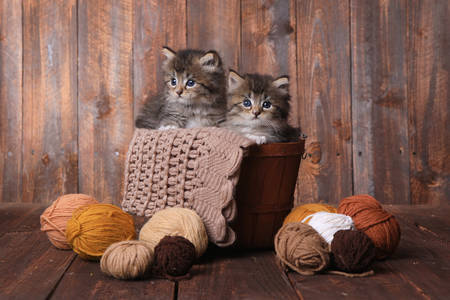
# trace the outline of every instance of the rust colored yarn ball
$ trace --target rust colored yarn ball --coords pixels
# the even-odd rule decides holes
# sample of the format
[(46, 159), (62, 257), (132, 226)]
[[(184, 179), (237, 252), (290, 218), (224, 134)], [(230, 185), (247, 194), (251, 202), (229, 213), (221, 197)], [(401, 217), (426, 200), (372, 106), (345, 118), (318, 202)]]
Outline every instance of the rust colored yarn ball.
[(47, 235), (51, 243), (56, 247), (60, 249), (72, 249), (66, 238), (66, 233), (67, 223), (71, 218), (74, 211), (80, 207), (91, 204), (95, 204), (99, 202), (94, 198), (88, 195), (82, 194), (67, 194), (57, 198), (42, 214), (40, 217), (41, 231), (46, 232)]
[(312, 275), (324, 269), (328, 266), (330, 259), (328, 243), (318, 234), (314, 228), (304, 223), (288, 223), (281, 228), (276, 235), (274, 241), (275, 251), (283, 266), (287, 266), (291, 269), (303, 275)]
[(366, 271), (374, 259), (376, 254), (376, 249), (371, 239), (364, 233), (358, 230), (341, 230), (336, 233), (330, 247), (334, 264), (339, 270), (350, 273), (360, 273)]
[(154, 273), (169, 279), (183, 279), (186, 274), (188, 273), (196, 258), (196, 253), (195, 246), (187, 239), (181, 236), (165, 236), (158, 244), (155, 248), (155, 263), (153, 269)]
[(284, 220), (283, 225), (288, 224), (286, 223), (300, 222), (306, 217), (313, 214), (317, 212), (322, 212), (337, 213), (337, 208), (334, 207), (326, 204), (320, 203), (308, 203), (310, 204), (306, 204), (295, 207), (288, 215)]
[(364, 232), (373, 242), (376, 248), (376, 259), (382, 259), (388, 257), (395, 251), (399, 243), (401, 234), (400, 228), (394, 216), (387, 212), (376, 199), (368, 195), (355, 195), (341, 200), (338, 208), (338, 212), (352, 217), (356, 228)]

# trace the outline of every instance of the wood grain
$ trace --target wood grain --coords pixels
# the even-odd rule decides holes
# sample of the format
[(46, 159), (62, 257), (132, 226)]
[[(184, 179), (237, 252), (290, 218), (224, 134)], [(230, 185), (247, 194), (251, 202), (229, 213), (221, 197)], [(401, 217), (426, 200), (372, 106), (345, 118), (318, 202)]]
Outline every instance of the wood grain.
[[(294, 57), (289, 56), (290, 43), (295, 43), (295, 39), (294, 29), (291, 23), (292, 21), (289, 1), (261, 1), (243, 0), (241, 3), (241, 29), (242, 33), (240, 70), (244, 73), (266, 73), (275, 76), (284, 75), (288, 75), (291, 68), (295, 66)], [(292, 87), (296, 86), (291, 82)]]
[[(23, 218), (11, 219), (12, 222), (5, 225), (2, 230), (6, 228), (6, 233), (0, 236), (0, 283), (0, 299), (28, 299), (31, 297), (34, 299), (46, 299), (58, 282), (75, 256), (72, 251), (62, 251), (57, 249), (50, 244), (45, 233), (39, 231), (39, 216), (45, 208), (27, 205), (19, 208), (27, 218)], [(10, 209), (3, 206), (0, 210), (0, 218), (1, 220)]]
[(450, 218), (448, 218), (450, 211), (450, 206), (441, 206), (438, 208), (434, 208), (428, 205), (405, 205), (397, 206), (399, 205), (391, 206), (393, 205), (384, 208), (396, 216), (401, 215), (405, 223), (412, 224), (420, 230), (429, 233), (433, 236), (441, 239), (450, 241)]
[(143, 299), (173, 299), (175, 283), (164, 280), (138, 280), (130, 281), (120, 280), (107, 276), (101, 272), (99, 263), (97, 262), (83, 260), (78, 256), (63, 277), (53, 293), (50, 299)]
[(352, 55), (352, 99), (353, 161), (354, 169), (353, 174), (354, 194), (370, 194), (383, 203), (390, 203), (403, 204), (409, 203), (409, 158), (406, 83), (406, 1), (351, 1), (351, 36), (353, 48)]
[(187, 46), (190, 48), (198, 48), (206, 50), (217, 50), (222, 57), (225, 69), (231, 68), (236, 70), (239, 66), (240, 44), (240, 37), (241, 33), (240, 22), (240, 1), (236, 0), (227, 1), (217, 0), (192, 0), (187, 2)]
[(2, 1), (0, 3), (0, 202), (13, 202), (20, 201), (22, 190), (22, 101), (22, 76), (23, 72), (22, 57), (22, 5), (20, 0)]
[(288, 281), (280, 271), (275, 262), (275, 258), (272, 252), (240, 253), (233, 253), (222, 250), (216, 250), (214, 255), (210, 248), (210, 256), (204, 258), (204, 263), (194, 266), (191, 271), (192, 279), (188, 281), (183, 281), (179, 282), (178, 291), (178, 299), (298, 299), (295, 292), (290, 285)]
[(297, 18), (297, 68), (298, 96), (297, 113), (303, 132), (308, 136), (306, 148), (307, 159), (301, 163), (295, 203), (322, 202), (336, 203), (342, 198), (352, 194), (352, 143), (350, 93), (350, 68), (349, 11), (348, 1), (314, 1), (299, 1), (296, 6)]
[(411, 203), (416, 204), (450, 204), (450, 131), (448, 130), (450, 122), (450, 55), (450, 23), (448, 19), (450, 12), (450, 3), (446, 1), (433, 1), (408, 2), (408, 29), (407, 34), (409, 38), (407, 62), (408, 68), (408, 107), (409, 129)]
[(186, 48), (186, 0), (171, 1), (143, 0), (135, 0), (134, 9), (133, 59), (133, 77), (134, 99), (134, 111), (136, 116), (138, 114), (142, 105), (146, 99), (155, 95), (163, 89), (163, 76), (161, 70), (161, 66), (164, 58), (161, 54), (161, 50), (163, 46), (167, 46), (175, 50)]
[[(272, 251), (244, 252), (237, 249), (210, 247), (199, 263), (191, 269), (192, 279), (175, 284), (169, 281), (150, 279), (135, 281), (122, 281), (108, 277), (101, 272), (98, 263), (81, 260), (71, 251), (59, 251), (51, 245), (44, 233), (39, 231), (39, 216), (44, 210), (44, 206), (25, 203), (0, 203), (0, 299), (49, 299), (123, 299), (127, 298), (176, 299), (299, 299), (334, 299), (339, 298), (370, 299), (443, 299), (450, 293), (449, 274), (450, 222), (448, 218), (450, 206), (442, 206), (436, 208), (406, 205), (399, 206), (385, 205), (386, 210), (394, 213), (402, 229), (402, 237), (399, 247), (392, 257), (374, 264), (375, 275), (367, 278), (347, 278), (342, 276), (323, 274), (311, 276), (302, 276), (292, 273), (284, 274), (276, 264), (276, 259)], [(136, 225), (142, 225), (146, 218), (136, 218)]]
[(7, 203), (0, 203), (0, 238), (4, 233), (17, 232), (22, 232), (34, 230), (38, 228), (36, 224), (39, 223), (39, 216), (43, 211), (42, 204), (34, 204), (15, 202), (11, 202)]
[[(446, 210), (448, 217), (438, 218), (441, 222), (426, 226), (430, 223), (421, 221), (411, 214), (401, 212), (395, 216), (400, 224), (402, 231), (402, 238), (399, 247), (391, 258), (384, 263), (393, 270), (400, 270), (400, 274), (404, 281), (412, 286), (426, 298), (431, 299), (437, 299), (450, 293), (450, 286), (447, 284), (450, 280), (450, 262), (450, 226), (442, 220), (448, 219), (449, 208)], [(445, 230), (448, 234), (436, 234)]]
[(450, 155), (449, 110), (450, 26), (447, 16), (450, 12), (450, 4), (444, 0), (417, 1), (395, 0), (380, 1), (358, 0), (341, 1), (313, 0), (294, 1), (234, 0), (230, 1), (182, 0), (169, 1), (143, 0), (109, 1), (63, 0), (12, 0), (0, 2), (0, 202), (27, 202), (48, 203), (62, 193), (83, 192), (96, 196), (100, 201), (119, 204), (121, 198), (123, 164), (135, 117), (145, 100), (162, 89), (160, 48), (165, 45), (177, 50), (186, 47), (216, 49), (222, 54), (225, 64), (240, 71), (290, 75), (292, 108), (289, 120), (294, 125), (300, 125), (307, 136), (307, 159), (302, 161), (295, 195), (297, 204), (308, 202), (336, 202), (353, 193), (370, 193), (383, 203), (450, 205)]
[(78, 181), (77, 158), (77, 120), (76, 116), (77, 78), (77, 43), (77, 19), (76, 0), (62, 1), (46, 1), (24, 0), (23, 5), (23, 130), (23, 169), (22, 180), (23, 184), (22, 197), (19, 201), (48, 203), (65, 193), (77, 192)]
[(401, 276), (395, 270), (384, 264), (379, 264), (374, 269), (376, 275), (365, 278), (348, 278), (338, 275), (324, 275), (304, 276), (294, 273), (289, 273), (289, 278), (300, 296), (304, 300), (322, 299), (327, 300), (346, 298), (351, 299), (421, 299), (422, 294), (413, 287), (406, 283)]
[(79, 144), (79, 188), (80, 192), (92, 195), (102, 202), (119, 204), (121, 200), (124, 162), (128, 145), (133, 133), (132, 63), (133, 13), (133, 1), (93, 1), (81, 0), (78, 4), (78, 47), (79, 51), (78, 64), (79, 99), (78, 108), (79, 132), (78, 136)]

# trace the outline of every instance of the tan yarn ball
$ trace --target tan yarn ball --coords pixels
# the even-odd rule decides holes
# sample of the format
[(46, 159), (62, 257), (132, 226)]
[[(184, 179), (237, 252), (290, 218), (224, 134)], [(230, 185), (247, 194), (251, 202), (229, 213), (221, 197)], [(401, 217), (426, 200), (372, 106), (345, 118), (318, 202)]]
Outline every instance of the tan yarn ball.
[(85, 205), (94, 204), (99, 203), (96, 199), (88, 195), (82, 194), (66, 194), (58, 198), (44, 211), (40, 217), (41, 231), (46, 232), (47, 235), (51, 243), (56, 247), (60, 249), (71, 249), (71, 247), (67, 241), (66, 236), (67, 223), (76, 209)]
[(173, 207), (161, 210), (156, 213), (145, 223), (140, 232), (139, 239), (149, 243), (153, 252), (154, 249), (161, 239), (167, 235), (172, 236), (181, 236), (187, 239), (195, 246), (197, 259), (206, 251), (208, 244), (208, 238), (206, 230), (202, 220), (196, 212), (190, 209), (178, 207)]
[(101, 259), (100, 264), (102, 272), (113, 277), (126, 280), (142, 278), (149, 274), (149, 270), (154, 260), (154, 254), (152, 249), (143, 241), (132, 240), (128, 241), (123, 241), (112, 244), (106, 250)]

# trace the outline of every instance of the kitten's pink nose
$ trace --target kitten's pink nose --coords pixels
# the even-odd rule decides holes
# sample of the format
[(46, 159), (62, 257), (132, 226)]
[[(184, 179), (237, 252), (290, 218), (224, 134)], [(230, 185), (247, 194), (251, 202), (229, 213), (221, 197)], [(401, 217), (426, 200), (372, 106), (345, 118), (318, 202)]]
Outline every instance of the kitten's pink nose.
[(253, 111), (253, 115), (254, 113), (255, 117), (258, 117), (258, 114), (259, 116), (261, 112), (259, 111)]
[(176, 93), (180, 96), (183, 92), (183, 90), (181, 89), (177, 90), (176, 89)]

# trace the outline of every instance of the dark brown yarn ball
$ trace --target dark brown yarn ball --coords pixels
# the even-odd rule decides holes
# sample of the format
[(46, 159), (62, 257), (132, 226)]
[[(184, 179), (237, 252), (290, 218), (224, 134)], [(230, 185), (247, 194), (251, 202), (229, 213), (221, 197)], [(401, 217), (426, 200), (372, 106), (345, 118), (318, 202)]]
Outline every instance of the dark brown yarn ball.
[(155, 263), (153, 270), (157, 275), (172, 279), (186, 275), (192, 266), (196, 257), (195, 246), (186, 238), (179, 236), (165, 236), (158, 244), (155, 248)]
[(331, 250), (334, 264), (339, 270), (350, 273), (360, 273), (366, 271), (376, 256), (376, 249), (372, 241), (364, 232), (357, 230), (341, 230), (336, 233), (331, 243)]

